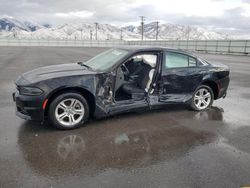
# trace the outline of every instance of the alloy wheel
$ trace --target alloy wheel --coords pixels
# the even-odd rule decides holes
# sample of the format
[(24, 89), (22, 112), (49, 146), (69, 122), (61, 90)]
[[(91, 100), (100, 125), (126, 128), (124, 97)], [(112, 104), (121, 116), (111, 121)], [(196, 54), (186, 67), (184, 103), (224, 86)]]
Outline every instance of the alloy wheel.
[(66, 126), (70, 127), (75, 125), (81, 121), (84, 115), (85, 111), (83, 104), (78, 100), (74, 98), (67, 98), (69, 99), (62, 100), (56, 107), (55, 112), (55, 116), (58, 122), (63, 125)]
[(195, 106), (200, 110), (206, 109), (210, 104), (211, 100), (211, 94), (208, 89), (204, 88), (199, 88), (201, 89), (197, 90), (194, 96), (194, 100), (193, 98)]

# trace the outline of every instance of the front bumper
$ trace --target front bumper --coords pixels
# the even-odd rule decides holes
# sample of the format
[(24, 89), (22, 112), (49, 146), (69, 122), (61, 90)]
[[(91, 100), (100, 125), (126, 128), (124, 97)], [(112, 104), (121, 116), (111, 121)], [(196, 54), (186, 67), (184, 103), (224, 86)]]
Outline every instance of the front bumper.
[(21, 118), (26, 120), (30, 120), (43, 121), (44, 119), (44, 112), (42, 108), (42, 98), (44, 97), (38, 96), (28, 96), (20, 95), (17, 91), (12, 94), (13, 98), (13, 100), (16, 104), (16, 115)]

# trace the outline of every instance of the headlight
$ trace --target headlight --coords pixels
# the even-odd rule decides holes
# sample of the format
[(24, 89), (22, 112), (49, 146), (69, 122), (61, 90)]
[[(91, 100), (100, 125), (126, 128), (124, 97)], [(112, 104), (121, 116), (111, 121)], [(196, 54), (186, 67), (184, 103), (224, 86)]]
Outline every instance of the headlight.
[(40, 95), (44, 92), (40, 89), (35, 87), (19, 87), (19, 93), (22, 95), (30, 95), (35, 96)]

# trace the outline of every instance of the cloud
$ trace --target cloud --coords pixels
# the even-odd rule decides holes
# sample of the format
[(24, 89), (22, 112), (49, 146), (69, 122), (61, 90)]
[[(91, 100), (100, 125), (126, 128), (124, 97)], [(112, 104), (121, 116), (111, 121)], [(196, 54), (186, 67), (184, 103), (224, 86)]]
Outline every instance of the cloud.
[(244, 8), (243, 10), (240, 6), (235, 8), (226, 10), (221, 16), (217, 17), (201, 17), (195, 16), (178, 18), (175, 20), (176, 22), (185, 23), (189, 25), (194, 25), (206, 27), (211, 28), (214, 30), (216, 30), (229, 34), (249, 34), (250, 28), (249, 21), (250, 23), (250, 17), (243, 16)]
[(173, 14), (166, 12), (159, 12), (154, 8), (156, 7), (148, 6), (149, 5), (141, 7), (137, 7), (134, 11), (143, 13), (141, 14), (143, 15), (147, 15), (146, 17), (146, 21), (151, 18), (151, 20), (161, 20), (161, 22), (167, 22), (175, 24), (195, 26), (201, 26), (205, 28), (207, 28), (214, 31), (222, 32), (222, 33), (235, 35), (240, 34), (250, 34), (250, 16), (246, 16), (245, 14), (246, 10), (242, 7), (236, 7), (231, 9), (227, 9), (223, 11), (221, 15), (217, 16), (208, 16), (188, 15), (184, 14), (186, 13)]
[(139, 16), (146, 16), (146, 22), (158, 20), (162, 22), (168, 22), (176, 24), (191, 25), (201, 26), (224, 32), (233, 33), (249, 33), (250, 13), (250, 0), (191, 0), (187, 1), (179, 0), (115, 0), (76, 0), (72, 1), (66, 0), (13, 0), (0, 0), (0, 13), (3, 15), (8, 15), (17, 18), (27, 19), (41, 23), (47, 23), (57, 25), (69, 22), (96, 22), (109, 23), (121, 25), (125, 25), (132, 22), (139, 24), (140, 20)]
[(94, 14), (94, 12), (86, 11), (75, 11), (75, 12), (59, 13), (55, 13), (55, 16), (59, 17), (68, 18), (88, 18), (93, 16)]
[(250, 3), (250, 0), (243, 0), (243, 2), (248, 3)]

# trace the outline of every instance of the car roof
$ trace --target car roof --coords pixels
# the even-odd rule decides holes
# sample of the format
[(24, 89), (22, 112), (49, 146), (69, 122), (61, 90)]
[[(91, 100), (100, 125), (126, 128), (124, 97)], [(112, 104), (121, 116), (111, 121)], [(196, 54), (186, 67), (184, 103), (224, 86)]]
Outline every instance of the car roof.
[(148, 47), (130, 46), (132, 47), (127, 47), (117, 48), (119, 49), (129, 51), (131, 53), (141, 52), (146, 51), (163, 51), (174, 52), (186, 54), (194, 57), (198, 57), (196, 55), (192, 53), (185, 50), (171, 48), (163, 47)]

